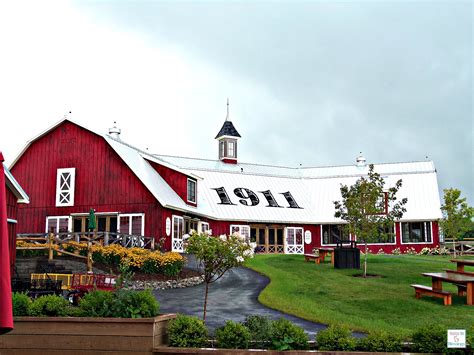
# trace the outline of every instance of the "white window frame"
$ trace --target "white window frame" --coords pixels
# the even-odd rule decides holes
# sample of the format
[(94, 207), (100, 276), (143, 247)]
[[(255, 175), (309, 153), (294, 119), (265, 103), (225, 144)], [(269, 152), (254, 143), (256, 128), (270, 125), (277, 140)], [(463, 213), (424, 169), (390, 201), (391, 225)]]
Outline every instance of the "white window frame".
[(228, 141), (228, 157), (230, 158), (234, 158), (235, 156), (235, 142), (231, 141)]
[[(187, 201), (191, 203), (196, 204), (197, 198), (197, 181), (193, 180), (194, 179), (187, 178)], [(194, 200), (191, 200), (190, 197), (190, 192), (189, 185), (190, 181), (192, 183), (194, 183)]]
[[(285, 250), (285, 254), (304, 254), (304, 228), (302, 227), (286, 227), (285, 230), (285, 236), (284, 240)], [(288, 234), (291, 229), (294, 233), (295, 239), (293, 244), (289, 244), (288, 241)], [(302, 242), (301, 244), (297, 244), (296, 241), (296, 232), (297, 230), (301, 230)]]
[[(396, 226), (396, 222), (394, 222), (393, 225), (393, 242), (387, 243), (367, 243), (367, 245), (381, 245), (379, 246), (388, 245), (396, 245), (397, 243)], [(354, 240), (357, 241), (357, 237), (356, 235)]]
[[(425, 221), (412, 221), (400, 222), (400, 243), (403, 245), (430, 245), (434, 244), (433, 235), (433, 222), (424, 220)], [(429, 223), (430, 225), (431, 238), (431, 242), (403, 242), (403, 224), (405, 224), (406, 223)], [(426, 233), (426, 228), (424, 228), (425, 232), (425, 241), (427, 236)]]
[[(74, 206), (75, 186), (75, 168), (63, 168), (61, 169), (57, 169), (56, 186), (56, 207)], [(70, 173), (70, 185), (68, 190), (61, 190), (61, 176), (65, 173)], [(69, 201), (65, 203), (61, 203), (60, 198), (63, 192), (69, 192)]]
[(67, 219), (68, 221), (68, 232), (71, 232), (72, 228), (72, 221), (70, 217), (71, 216), (48, 216), (46, 217), (45, 232), (48, 233), (49, 233), (48, 226), (48, 221), (51, 220), (56, 219), (56, 231), (59, 232), (59, 220), (62, 219)]
[(225, 156), (225, 143), (222, 139), (219, 144), (220, 154), (220, 158), (224, 158)]
[[(118, 233), (122, 233), (130, 235), (132, 235), (132, 217), (134, 217), (141, 216), (142, 218), (141, 232), (141, 236), (144, 236), (145, 224), (145, 214), (143, 213), (127, 213), (125, 214), (118, 214), (117, 229)], [(121, 225), (121, 218), (129, 218), (129, 230), (127, 231), (122, 231), (120, 227)]]
[[(176, 215), (172, 215), (172, 220), (171, 218), (172, 223), (171, 238), (171, 243), (172, 251), (179, 252), (184, 252), (183, 238), (185, 225), (184, 222), (184, 218), (181, 216)], [(176, 238), (175, 237), (175, 219), (177, 219), (181, 221), (180, 223), (181, 227), (181, 235)], [(178, 234), (179, 232), (179, 227), (178, 229)]]
[[(250, 225), (230, 225), (230, 234), (231, 236), (234, 232), (233, 231), (234, 227), (238, 229), (237, 233), (246, 237), (246, 240), (250, 241)], [(241, 233), (242, 229), (247, 230), (247, 233)]]
[(198, 223), (198, 232), (201, 233), (205, 233), (209, 231), (210, 230), (210, 226), (208, 222), (204, 222), (200, 221)]
[[(337, 244), (338, 243), (326, 244), (322, 242), (324, 242), (323, 235), (323, 226), (328, 225), (332, 226), (337, 225), (345, 225), (342, 223), (338, 223), (334, 224), (332, 223), (328, 223), (326, 224), (320, 224), (320, 244), (322, 247), (327, 246), (336, 246)], [(349, 237), (349, 240), (355, 240), (357, 239), (352, 239), (352, 235), (351, 234), (347, 237)]]

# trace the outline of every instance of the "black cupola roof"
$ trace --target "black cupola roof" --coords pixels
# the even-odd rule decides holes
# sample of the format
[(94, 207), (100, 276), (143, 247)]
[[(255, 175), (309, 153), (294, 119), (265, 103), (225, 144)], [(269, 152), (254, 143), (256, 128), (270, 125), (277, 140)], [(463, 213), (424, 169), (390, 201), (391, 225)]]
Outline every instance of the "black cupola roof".
[(240, 135), (235, 128), (231, 121), (228, 121), (226, 120), (223, 125), (219, 132), (215, 138), (216, 139), (217, 139), (223, 136), (240, 137), (238, 138), (242, 137)]

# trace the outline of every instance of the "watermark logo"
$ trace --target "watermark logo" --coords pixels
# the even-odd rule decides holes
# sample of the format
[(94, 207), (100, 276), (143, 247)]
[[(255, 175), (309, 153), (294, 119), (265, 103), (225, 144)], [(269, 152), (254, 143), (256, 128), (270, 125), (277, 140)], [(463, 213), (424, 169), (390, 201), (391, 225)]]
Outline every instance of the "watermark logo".
[(447, 347), (450, 348), (466, 348), (466, 331), (463, 329), (455, 329), (451, 330), (447, 330)]

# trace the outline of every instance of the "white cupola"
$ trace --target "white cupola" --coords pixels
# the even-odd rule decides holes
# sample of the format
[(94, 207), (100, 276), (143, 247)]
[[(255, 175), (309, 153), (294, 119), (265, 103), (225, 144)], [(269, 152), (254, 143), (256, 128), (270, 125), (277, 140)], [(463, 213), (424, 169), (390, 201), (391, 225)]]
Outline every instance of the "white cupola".
[(356, 159), (356, 163), (357, 167), (365, 167), (366, 165), (366, 160), (364, 156), (363, 157), (362, 153), (361, 151)]
[(225, 163), (233, 164), (237, 164), (237, 141), (241, 137), (230, 120), (229, 119), (229, 101), (227, 98), (227, 114), (226, 119), (222, 127), (216, 137), (214, 138), (218, 140), (218, 152), (219, 160)]
[(109, 128), (109, 135), (113, 138), (119, 140), (120, 140), (121, 129), (117, 127), (116, 122), (115, 120), (114, 122), (114, 126), (111, 128)]

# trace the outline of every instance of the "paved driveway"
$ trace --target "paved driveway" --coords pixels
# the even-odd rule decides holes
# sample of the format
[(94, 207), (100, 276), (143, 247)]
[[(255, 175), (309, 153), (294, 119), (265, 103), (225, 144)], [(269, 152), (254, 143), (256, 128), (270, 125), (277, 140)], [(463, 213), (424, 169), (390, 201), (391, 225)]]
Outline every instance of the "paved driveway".
[[(268, 278), (246, 268), (239, 267), (229, 271), (218, 281), (210, 285), (209, 289), (207, 318), (206, 323), (211, 330), (221, 326), (228, 320), (239, 322), (243, 321), (247, 315), (265, 315), (272, 319), (286, 318), (304, 328), (310, 334), (314, 334), (327, 326), (315, 323), (271, 309), (259, 303), (257, 299), (259, 294), (269, 282)], [(160, 303), (160, 312), (167, 313), (180, 313), (202, 317), (202, 311), (204, 296), (204, 284), (196, 286), (178, 289), (155, 290), (153, 293)], [(191, 261), (190, 267), (196, 267)]]

